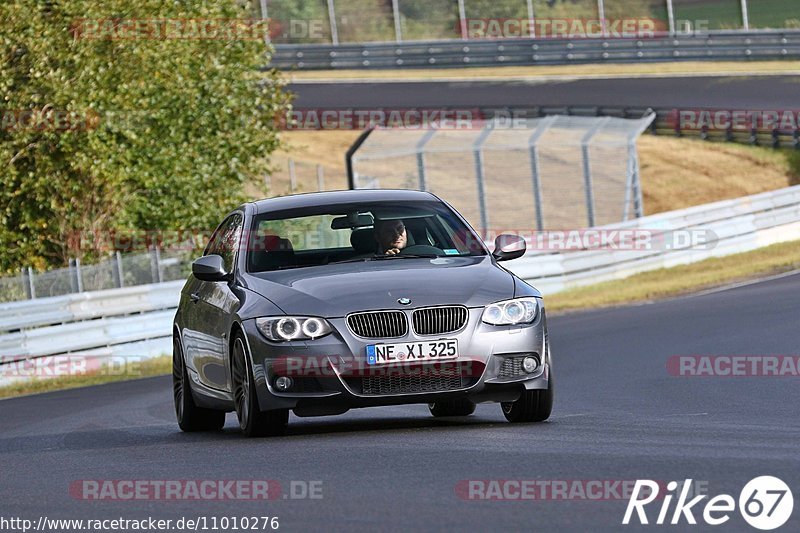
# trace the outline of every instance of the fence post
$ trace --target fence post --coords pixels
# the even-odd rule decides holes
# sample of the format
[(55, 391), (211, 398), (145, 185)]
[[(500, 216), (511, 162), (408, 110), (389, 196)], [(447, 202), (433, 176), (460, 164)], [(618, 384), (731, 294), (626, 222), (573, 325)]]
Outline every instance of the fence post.
[(605, 18), (604, 0), (598, 0), (597, 5), (598, 13), (598, 17), (600, 21), (602, 30), (602, 35), (604, 38), (608, 37), (608, 33), (607, 22)]
[(331, 36), (332, 44), (335, 46), (339, 45), (338, 30), (336, 19), (335, 8), (334, 0), (327, 0), (327, 5), (331, 32)]
[(467, 24), (464, 0), (458, 0), (459, 22), (461, 37), (464, 40), (468, 39)]
[[(268, 20), (268, 11), (267, 0), (260, 0), (261, 18), (264, 20)], [(265, 43), (269, 43), (271, 39), (270, 31), (269, 31), (271, 24), (267, 23), (267, 30), (264, 37)]]
[(422, 191), (427, 191), (427, 179), (424, 149), (425, 146), (428, 142), (436, 133), (436, 129), (432, 128), (427, 131), (417, 143), (416, 147), (417, 155), (416, 153), (418, 177), (418, 188)]
[(122, 260), (121, 253), (117, 250), (115, 254), (116, 274), (118, 279), (118, 287), (120, 288), (124, 287), (124, 273)]
[(596, 125), (592, 126), (583, 137), (581, 143), (582, 148), (583, 166), (585, 194), (588, 227), (593, 227), (595, 224), (594, 201), (592, 178), (589, 149), (589, 144), (594, 135), (611, 119), (607, 116), (605, 119), (598, 121)]
[(31, 299), (31, 289), (28, 280), (26, 270), (24, 267), (20, 269), (20, 278), (23, 289), (25, 293), (25, 299)]
[(554, 116), (550, 116), (541, 120), (531, 135), (528, 141), (531, 165), (532, 182), (536, 214), (537, 231), (542, 231), (544, 227), (542, 194), (541, 187), (538, 150), (538, 141), (557, 118)]
[(743, 25), (744, 30), (749, 30), (749, 9), (747, 0), (741, 0), (741, 9)]
[(288, 166), (290, 181), (290, 191), (293, 195), (294, 191), (295, 193), (296, 183), (295, 164), (293, 159), (290, 158), (288, 161)]
[(676, 32), (675, 25), (674, 9), (672, 0), (666, 0), (667, 10), (668, 16), (669, 32), (670, 36), (674, 36)]
[(325, 190), (324, 179), (324, 168), (319, 163), (317, 166), (317, 173), (318, 191), (322, 192), (323, 191)]
[(396, 40), (398, 43), (402, 42), (402, 33), (400, 19), (400, 14), (399, 9), (398, 0), (392, 0), (392, 7), (394, 22)]
[(83, 292), (82, 274), (81, 269), (81, 263), (79, 258), (75, 258), (75, 275), (77, 290), (78, 293)]
[(529, 33), (530, 38), (536, 38), (535, 23), (535, 15), (532, 0), (526, 0), (527, 13), (528, 17)]
[(70, 281), (70, 288), (72, 293), (82, 292), (79, 289), (79, 284), (76, 266), (76, 259), (70, 258), (68, 261), (68, 269)]
[(153, 283), (161, 283), (160, 253), (157, 246), (152, 246), (150, 250), (151, 270), (151, 278)]
[(34, 273), (32, 268), (28, 265), (27, 270), (28, 292), (30, 299), (36, 299), (36, 293), (34, 279)]
[(492, 131), (493, 127), (493, 123), (488, 123), (481, 132), (479, 136), (473, 144), (474, 161), (478, 192), (478, 205), (480, 214), (482, 238), (486, 238), (489, 223), (485, 195), (485, 187), (484, 164), (482, 146)]

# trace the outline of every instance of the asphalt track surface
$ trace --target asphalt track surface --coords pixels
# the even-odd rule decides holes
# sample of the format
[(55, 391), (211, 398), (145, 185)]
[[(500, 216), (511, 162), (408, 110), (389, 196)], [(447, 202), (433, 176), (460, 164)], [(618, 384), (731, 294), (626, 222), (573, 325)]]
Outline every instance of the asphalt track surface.
[[(557, 382), (556, 404), (551, 420), (537, 425), (506, 424), (497, 405), (483, 404), (472, 417), (434, 420), (423, 405), (355, 410), (337, 417), (290, 419), (290, 434), (282, 438), (251, 440), (241, 438), (232, 415), (222, 433), (181, 434), (173, 419), (170, 377), (160, 377), (0, 401), (0, 517), (122, 518), (268, 515), (280, 517), (281, 531), (515, 530), (616, 531), (640, 528), (620, 525), (627, 501), (469, 501), (457, 496), (455, 488), (461, 479), (597, 480), (700, 480), (707, 483), (709, 493), (738, 495), (747, 480), (762, 475), (778, 475), (795, 491), (795, 511), (784, 531), (800, 531), (800, 409), (800, 384), (797, 377), (673, 377), (666, 371), (666, 360), (674, 354), (797, 354), (800, 338), (800, 274), (726, 290), (651, 304), (551, 317), (550, 324)], [(227, 501), (85, 501), (69, 496), (70, 483), (84, 479), (279, 479), (286, 495), (289, 480), (322, 480), (323, 499), (259, 502)], [(753, 531), (736, 512), (718, 531)], [(679, 531), (711, 529), (703, 526), (688, 527), (684, 522)]]
[(541, 82), (521, 81), (434, 81), (418, 82), (308, 83), (290, 84), (287, 88), (297, 95), (294, 103), (297, 108), (401, 108), (472, 107), (598, 106), (672, 108), (702, 107), (707, 108), (789, 110), (798, 108), (798, 95), (800, 91), (800, 76), (694, 76), (684, 77), (577, 79)]

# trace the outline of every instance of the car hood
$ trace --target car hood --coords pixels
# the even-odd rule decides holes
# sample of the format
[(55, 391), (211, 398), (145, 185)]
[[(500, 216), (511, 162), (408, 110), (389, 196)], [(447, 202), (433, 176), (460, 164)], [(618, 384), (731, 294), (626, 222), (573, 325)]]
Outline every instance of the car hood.
[[(493, 302), (514, 297), (514, 282), (511, 274), (493, 263), (490, 256), (425, 259), (397, 259), (328, 265), (267, 272), (247, 275), (245, 281), (247, 288), (267, 298), (288, 314), (320, 316), (329, 318), (340, 317), (352, 312), (379, 309), (398, 309), (451, 304), (461, 304), (470, 307), (484, 306)], [(412, 302), (404, 306), (397, 301), (407, 297)]]

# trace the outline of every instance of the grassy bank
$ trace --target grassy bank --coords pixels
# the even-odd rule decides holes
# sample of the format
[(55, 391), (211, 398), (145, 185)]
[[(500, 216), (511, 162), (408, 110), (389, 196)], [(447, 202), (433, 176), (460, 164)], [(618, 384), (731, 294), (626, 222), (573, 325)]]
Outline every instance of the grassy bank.
[(171, 356), (164, 356), (145, 360), (133, 364), (127, 365), (124, 371), (119, 372), (103, 369), (94, 372), (77, 375), (68, 375), (51, 378), (38, 378), (5, 386), (0, 388), (0, 398), (12, 397), (30, 394), (81, 387), (105, 383), (135, 379), (171, 373), (171, 367), (172, 363)]
[(663, 299), (748, 280), (800, 269), (800, 240), (773, 245), (748, 252), (710, 259), (691, 264), (641, 273), (626, 278), (573, 289), (545, 297), (548, 312), (561, 312), (621, 305)]

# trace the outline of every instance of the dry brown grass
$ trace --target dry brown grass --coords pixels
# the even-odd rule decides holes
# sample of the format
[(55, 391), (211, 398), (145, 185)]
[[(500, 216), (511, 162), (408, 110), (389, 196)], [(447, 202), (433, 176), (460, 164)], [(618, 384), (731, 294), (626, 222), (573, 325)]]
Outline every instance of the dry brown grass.
[(788, 153), (769, 148), (740, 145), (729, 143), (711, 143), (692, 139), (650, 136), (646, 135), (639, 139), (639, 149), (645, 212), (651, 214), (773, 190), (795, 184), (797, 171), (792, 169)]
[(756, 72), (760, 74), (775, 73), (795, 73), (800, 71), (800, 61), (759, 61), (757, 62), (686, 62), (630, 64), (595, 64), (583, 65), (478, 67), (443, 69), (351, 70), (288, 71), (284, 74), (289, 81), (303, 80), (366, 79), (398, 80), (417, 79), (441, 79), (460, 78), (468, 80), (494, 78), (499, 79), (532, 78), (548, 76), (616, 76), (658, 74), (680, 75), (685, 74), (723, 75), (728, 74), (737, 75)]
[[(792, 152), (737, 144), (704, 142), (697, 139), (644, 135), (639, 139), (639, 148), (645, 212), (650, 214), (782, 188), (798, 183), (798, 170), (791, 164)], [(290, 183), (287, 167), (288, 157), (294, 158), (297, 177), (297, 192), (317, 191), (316, 165), (323, 165), (326, 190), (347, 189), (344, 154), (361, 132), (355, 131), (291, 131), (282, 134), (287, 147), (273, 157), (274, 172), (271, 177), (270, 196), (290, 194)], [(442, 154), (428, 158), (429, 177), (441, 184), (437, 192), (464, 210), (467, 218), (476, 219), (474, 182), (464, 183), (460, 175), (474, 176), (472, 157), (468, 154)], [(505, 186), (492, 189), (512, 191), (528, 185), (527, 153), (509, 153), (502, 157), (487, 155), (485, 162), (486, 175)], [(381, 186), (399, 186), (416, 180), (414, 161), (405, 159), (384, 161), (361, 165), (365, 172), (381, 176)], [(492, 192), (488, 199), (490, 210), (502, 206), (520, 215), (520, 227), (530, 227), (533, 207), (528, 195), (505, 194), (500, 196)], [(563, 163), (557, 157), (541, 164), (556, 169)], [(262, 197), (266, 194), (262, 187), (249, 191), (253, 197)], [(572, 209), (581, 209), (583, 198), (572, 198)], [(555, 213), (547, 218), (552, 225), (558, 223)], [(624, 179), (624, 165), (618, 169)]]

